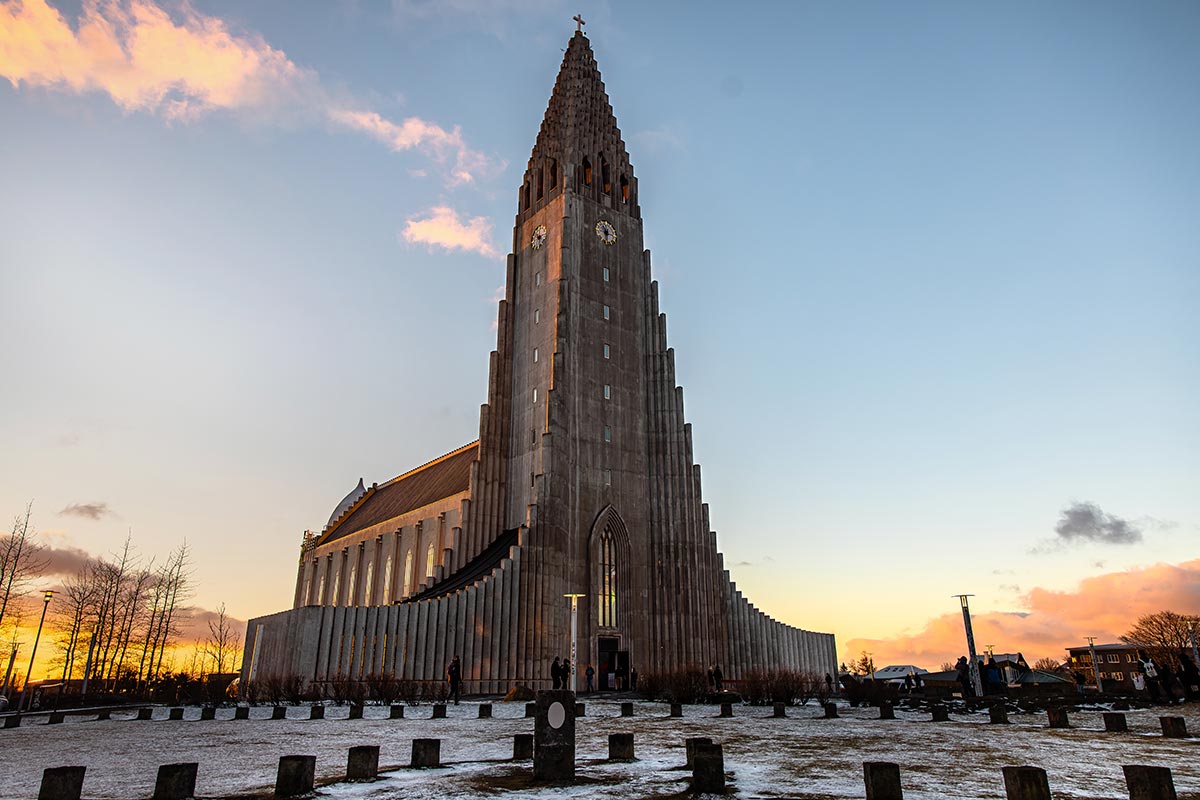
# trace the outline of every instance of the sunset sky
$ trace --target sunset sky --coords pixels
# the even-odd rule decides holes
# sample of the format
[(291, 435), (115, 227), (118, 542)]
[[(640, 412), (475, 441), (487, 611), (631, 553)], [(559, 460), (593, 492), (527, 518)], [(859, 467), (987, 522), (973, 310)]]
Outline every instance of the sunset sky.
[(837, 634), (839, 654), (935, 668), (964, 649), (955, 592), (973, 592), (978, 644), (1052, 657), (1089, 635), (1112, 640), (1141, 612), (1200, 612), (1200, 4), (1194, 2), (762, 3), (483, 1), (0, 0), (0, 515), (17, 515), (31, 499), (40, 536), (59, 552), (111, 553), (130, 532), (147, 557), (188, 541), (194, 547), (198, 606), (247, 618), (290, 606), (302, 531), (319, 528), (359, 478), (378, 483), (476, 438), (519, 183), (567, 41), (581, 12), (629, 150), (713, 523), (733, 578), (758, 606), (784, 622)]

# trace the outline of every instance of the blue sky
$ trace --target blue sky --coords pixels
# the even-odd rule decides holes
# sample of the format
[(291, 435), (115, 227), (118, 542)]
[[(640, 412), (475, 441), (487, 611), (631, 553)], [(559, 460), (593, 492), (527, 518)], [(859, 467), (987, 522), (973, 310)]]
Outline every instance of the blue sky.
[[(734, 576), (761, 608), (788, 622), (851, 637), (888, 638), (956, 607), (950, 593), (973, 590), (980, 610), (1019, 610), (1033, 586), (1069, 589), (1085, 577), (1194, 558), (1200, 523), (1200, 427), (1197, 418), (1200, 276), (1200, 7), (1193, 3), (597, 3), (217, 2), (117, 4), (124, 10), (160, 9), (171, 25), (194, 31), (216, 24), (250, 53), (272, 53), (232, 95), (212, 88), (223, 72), (163, 54), (114, 71), (63, 66), (87, 47), (38, 53), (19, 44), (54, 27), (44, 19), (18, 30), (17, 19), (43, 0), (6, 1), (0, 16), (0, 368), (9, 388), (0, 395), (0, 509), (15, 514), (32, 497), (38, 526), (63, 543), (107, 553), (130, 531), (150, 554), (186, 538), (196, 547), (199, 604), (247, 617), (289, 605), (301, 531), (318, 527), (359, 476), (379, 482), (475, 438), (518, 185), (577, 11), (582, 13), (639, 179), (639, 195), (714, 525)], [(1087, 501), (1143, 533), (1127, 545), (1056, 536), (1061, 511)], [(404, 239), (447, 208), (469, 250)], [(396, 147), (392, 125), (413, 117), (427, 125), (415, 147)], [(78, 502), (105, 503), (111, 512), (94, 521), (57, 512)], [(74, 33), (93, 4), (51, 3)], [(334, 110), (377, 114), (376, 122), (339, 122)]]

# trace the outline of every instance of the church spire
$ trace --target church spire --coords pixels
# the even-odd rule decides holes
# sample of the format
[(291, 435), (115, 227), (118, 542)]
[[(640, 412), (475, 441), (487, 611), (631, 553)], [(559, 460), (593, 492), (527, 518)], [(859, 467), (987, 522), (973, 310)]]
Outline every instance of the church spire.
[(588, 38), (578, 29), (569, 41), (524, 177), (520, 207), (522, 214), (533, 211), (543, 202), (562, 190), (586, 196), (621, 212), (640, 218), (637, 196), (636, 179)]

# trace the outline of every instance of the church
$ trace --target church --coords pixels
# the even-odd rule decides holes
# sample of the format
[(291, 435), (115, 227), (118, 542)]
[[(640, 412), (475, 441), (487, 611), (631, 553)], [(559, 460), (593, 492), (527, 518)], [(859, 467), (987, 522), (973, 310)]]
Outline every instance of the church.
[(577, 603), (577, 668), (595, 667), (598, 690), (627, 688), (632, 670), (642, 675), (716, 665), (733, 681), (753, 670), (790, 669), (836, 674), (835, 637), (783, 624), (757, 609), (732, 582), (711, 527), (674, 363), (643, 233), (636, 178), (587, 37), (577, 30), (569, 42), (522, 182), (494, 351), (490, 354), (487, 402), (481, 408), (478, 439), (382, 484), (358, 484), (335, 509), (321, 532), (304, 535), (292, 609), (248, 621), (241, 685), (271, 676), (298, 676), (319, 688), (326, 681), (384, 675), (414, 681), (443, 680), (447, 663), (459, 655), (466, 692), (500, 693), (515, 685), (550, 689), (552, 660), (571, 655), (572, 603)]

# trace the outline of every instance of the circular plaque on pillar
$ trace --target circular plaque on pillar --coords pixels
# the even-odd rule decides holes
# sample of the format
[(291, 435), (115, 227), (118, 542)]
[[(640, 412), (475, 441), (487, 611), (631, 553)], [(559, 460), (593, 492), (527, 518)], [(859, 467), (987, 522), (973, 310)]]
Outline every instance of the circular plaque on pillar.
[(549, 708), (547, 712), (547, 720), (551, 727), (555, 729), (561, 728), (565, 720), (565, 707), (559, 702), (554, 702)]

